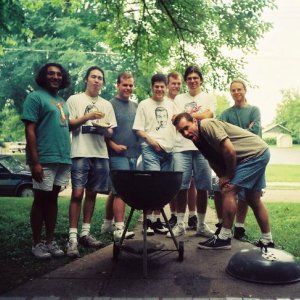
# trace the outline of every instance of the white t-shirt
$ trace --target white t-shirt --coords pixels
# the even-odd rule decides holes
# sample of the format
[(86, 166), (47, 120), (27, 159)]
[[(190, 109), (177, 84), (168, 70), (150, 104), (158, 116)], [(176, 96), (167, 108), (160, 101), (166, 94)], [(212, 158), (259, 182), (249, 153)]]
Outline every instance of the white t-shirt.
[[(189, 113), (200, 112), (204, 112), (209, 109), (214, 115), (215, 113), (216, 103), (216, 99), (214, 95), (209, 94), (201, 92), (195, 96), (192, 96), (188, 93), (181, 94), (175, 97), (174, 101), (175, 107), (176, 105), (177, 114), (185, 112)], [(176, 134), (176, 141), (174, 147), (173, 152), (180, 152), (192, 150), (198, 150), (192, 141), (183, 137), (178, 131)]]
[[(91, 133), (92, 121), (90, 120), (78, 128), (72, 131), (71, 156), (72, 158), (77, 157), (87, 157), (108, 158), (108, 153), (107, 148), (103, 134)], [(101, 119), (101, 122), (108, 122), (112, 124), (112, 128), (117, 126), (117, 124), (113, 108), (110, 102), (106, 100), (99, 96), (97, 100), (92, 102), (91, 98), (84, 93), (79, 93), (81, 94), (72, 95), (67, 101), (68, 108), (70, 113), (70, 120), (75, 119), (84, 115), (92, 111), (99, 111), (105, 113), (105, 117)]]
[[(172, 101), (165, 99), (161, 102), (153, 100), (151, 97), (140, 102), (137, 109), (135, 120), (133, 126), (133, 130), (140, 130), (144, 131), (152, 138), (167, 152), (171, 152), (173, 148), (176, 135), (176, 130), (171, 120), (176, 111), (174, 103)], [(143, 147), (150, 146), (144, 140), (141, 145)]]

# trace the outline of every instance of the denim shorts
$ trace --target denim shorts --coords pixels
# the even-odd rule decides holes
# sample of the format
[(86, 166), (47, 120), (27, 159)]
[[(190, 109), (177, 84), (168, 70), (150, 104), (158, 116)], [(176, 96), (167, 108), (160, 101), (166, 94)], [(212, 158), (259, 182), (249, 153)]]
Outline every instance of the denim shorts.
[(148, 146), (146, 147), (142, 147), (142, 151), (143, 169), (147, 171), (173, 171), (173, 154), (172, 152), (168, 153), (163, 150), (162, 150), (158, 152), (155, 151), (152, 146)]
[(253, 158), (241, 163), (237, 165), (233, 179), (231, 181), (232, 184), (241, 188), (244, 188), (245, 190), (260, 191), (266, 186), (265, 179), (265, 170), (268, 163), (270, 159), (270, 152), (268, 148), (263, 154), (258, 157)]
[(72, 158), (71, 178), (72, 184), (72, 188), (83, 189), (81, 188), (86, 188), (91, 191), (96, 192), (108, 192), (109, 174), (109, 160), (105, 158)]
[(196, 188), (196, 189), (201, 190), (211, 190), (212, 186), (212, 178), (211, 169), (208, 162), (200, 152), (196, 150), (190, 150), (192, 151), (174, 152), (174, 171), (183, 171), (183, 177), (181, 186), (181, 190), (189, 189), (192, 176), (193, 176)]
[(70, 176), (70, 171), (71, 165), (67, 164), (60, 164), (53, 163), (49, 164), (42, 164), (44, 175), (43, 181), (39, 183), (33, 179), (32, 178), (33, 184), (33, 188), (45, 191), (52, 191), (54, 185), (59, 186), (67, 186), (69, 182)]
[[(137, 158), (132, 158), (117, 156), (114, 156), (110, 157), (110, 170), (136, 170), (137, 162)], [(110, 180), (110, 189), (115, 196), (117, 193), (114, 187), (112, 182)]]

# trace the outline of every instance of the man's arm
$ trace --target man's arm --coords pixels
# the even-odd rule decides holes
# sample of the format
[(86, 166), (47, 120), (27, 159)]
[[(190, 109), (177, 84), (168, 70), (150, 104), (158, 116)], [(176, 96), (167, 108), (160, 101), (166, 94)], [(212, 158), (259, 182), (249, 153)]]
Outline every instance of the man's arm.
[(125, 145), (115, 143), (112, 139), (108, 138), (105, 139), (108, 146), (110, 148), (117, 153), (121, 154), (122, 153), (127, 150), (127, 146)]
[(25, 132), (27, 144), (27, 149), (29, 157), (31, 173), (32, 173), (32, 177), (38, 182), (42, 182), (44, 176), (42, 167), (39, 161), (38, 150), (37, 152), (36, 131), (36, 123), (35, 123), (27, 121), (25, 123)]
[(234, 177), (236, 166), (236, 152), (233, 145), (230, 140), (229, 138), (225, 138), (220, 144), (220, 147), (221, 151), (225, 164), (226, 169), (224, 175), (220, 177), (220, 181), (219, 183), (221, 188), (231, 181), (230, 180)]
[(156, 152), (158, 152), (162, 150), (161, 146), (152, 138), (144, 131), (142, 130), (136, 130), (136, 134), (150, 145), (153, 147)]
[(70, 130), (74, 130), (79, 127), (86, 123), (89, 120), (94, 120), (103, 118), (105, 115), (105, 113), (96, 111), (92, 111), (94, 112), (91, 112), (75, 119), (71, 119), (69, 120), (69, 124)]
[(191, 113), (191, 116), (196, 119), (198, 120), (202, 120), (208, 118), (212, 118), (214, 117), (213, 113), (209, 110), (205, 111), (200, 113), (198, 112)]

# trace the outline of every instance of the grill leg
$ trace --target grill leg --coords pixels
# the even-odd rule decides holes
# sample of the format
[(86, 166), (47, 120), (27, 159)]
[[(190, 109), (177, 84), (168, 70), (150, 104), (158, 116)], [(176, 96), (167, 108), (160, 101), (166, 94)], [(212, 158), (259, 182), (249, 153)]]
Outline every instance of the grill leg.
[(146, 221), (147, 217), (146, 210), (144, 210), (143, 213), (143, 272), (144, 278), (147, 278), (147, 226)]
[(170, 226), (169, 222), (163, 208), (160, 209), (160, 210), (164, 219), (165, 222), (169, 230), (173, 241), (177, 250), (179, 251), (179, 247), (176, 239), (173, 232), (171, 227)]
[(133, 208), (131, 208), (128, 218), (128, 219), (125, 225), (125, 228), (124, 228), (122, 236), (120, 240), (120, 246), (122, 245), (125, 238), (126, 233), (128, 229), (130, 223), (134, 212), (136, 210)]

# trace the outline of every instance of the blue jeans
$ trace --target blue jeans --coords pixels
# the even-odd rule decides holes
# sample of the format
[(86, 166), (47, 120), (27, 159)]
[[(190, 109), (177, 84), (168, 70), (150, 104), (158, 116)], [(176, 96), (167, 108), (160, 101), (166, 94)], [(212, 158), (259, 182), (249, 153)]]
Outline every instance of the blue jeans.
[(150, 146), (146, 146), (148, 147), (142, 147), (143, 168), (146, 171), (173, 171), (173, 154), (172, 152), (168, 153), (163, 150), (157, 152)]
[(91, 191), (96, 192), (108, 192), (109, 172), (109, 160), (105, 158), (83, 158), (72, 158), (71, 177), (72, 184), (72, 188), (86, 188)]
[(212, 186), (212, 180), (211, 169), (209, 166), (208, 162), (200, 152), (196, 150), (190, 150), (192, 151), (174, 152), (174, 171), (179, 171), (183, 172), (182, 184), (180, 189), (184, 190), (189, 188), (192, 176), (194, 177), (195, 186), (199, 190), (211, 190)]

